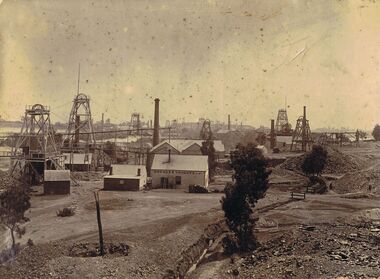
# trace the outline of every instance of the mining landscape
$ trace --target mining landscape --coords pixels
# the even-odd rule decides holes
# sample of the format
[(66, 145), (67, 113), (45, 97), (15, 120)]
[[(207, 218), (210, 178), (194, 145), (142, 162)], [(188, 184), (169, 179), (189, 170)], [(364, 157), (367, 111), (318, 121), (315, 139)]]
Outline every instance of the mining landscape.
[(352, 1), (327, 0), (241, 1), (165, 1), (106, 0), (98, 1), (0, 1), (0, 63), (3, 70), (0, 75), (0, 278), (20, 279), (145, 278), (180, 279), (243, 278), (380, 279), (380, 165), (379, 64), (380, 3), (372, 0)]

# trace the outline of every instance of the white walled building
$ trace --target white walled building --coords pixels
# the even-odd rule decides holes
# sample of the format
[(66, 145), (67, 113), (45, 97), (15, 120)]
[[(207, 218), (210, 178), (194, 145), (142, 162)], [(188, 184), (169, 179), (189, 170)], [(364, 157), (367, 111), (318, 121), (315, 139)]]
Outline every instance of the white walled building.
[(155, 154), (152, 165), (151, 170), (152, 184), (153, 188), (182, 188), (187, 189), (189, 185), (193, 185), (195, 184), (208, 187), (208, 156), (198, 155), (157, 154)]
[(147, 182), (147, 174), (145, 165), (121, 165), (115, 164), (111, 166), (111, 174), (104, 177), (104, 190), (119, 190), (134, 191), (138, 191), (143, 189)]

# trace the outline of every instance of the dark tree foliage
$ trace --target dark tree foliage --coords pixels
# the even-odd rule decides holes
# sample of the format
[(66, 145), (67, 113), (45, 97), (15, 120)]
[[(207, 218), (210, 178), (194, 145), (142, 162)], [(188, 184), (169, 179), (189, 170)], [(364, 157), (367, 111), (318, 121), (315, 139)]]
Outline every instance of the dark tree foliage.
[(104, 153), (105, 153), (112, 158), (116, 158), (116, 148), (115, 143), (108, 141), (104, 144), (104, 150), (103, 148)]
[(202, 142), (201, 151), (203, 155), (207, 155), (208, 156), (209, 174), (209, 179), (211, 179), (214, 175), (216, 166), (214, 142), (211, 140), (207, 140)]
[(267, 137), (265, 133), (260, 132), (256, 138), (256, 142), (261, 145), (265, 145), (266, 141), (267, 141)]
[(233, 250), (246, 251), (252, 250), (257, 246), (257, 242), (253, 234), (254, 225), (256, 220), (252, 216), (253, 209), (257, 201), (265, 196), (268, 186), (268, 178), (271, 172), (267, 170), (268, 163), (261, 150), (257, 148), (257, 145), (251, 143), (245, 146), (239, 144), (235, 150), (231, 152), (231, 166), (234, 170), (233, 178), (236, 183), (227, 185), (224, 196), (221, 201), (227, 224), (234, 235), (229, 241), (229, 243), (225, 243), (225, 252), (233, 252)]
[(372, 134), (374, 138), (376, 141), (380, 141), (380, 125), (378, 124), (376, 124), (373, 130)]
[(30, 208), (30, 198), (28, 194), (24, 188), (19, 185), (11, 185), (4, 191), (0, 193), (0, 223), (10, 230), (12, 239), (12, 251), (15, 247), (15, 232), (20, 236), (26, 232), (19, 227), (20, 223), (24, 222), (29, 220), (24, 216), (26, 210)]
[(307, 175), (310, 176), (315, 176), (315, 175), (319, 176), (323, 170), (326, 164), (327, 160), (327, 156), (328, 152), (327, 151), (323, 146), (319, 145), (314, 145), (311, 151), (312, 152), (307, 153), (305, 158), (301, 166), (302, 171)]

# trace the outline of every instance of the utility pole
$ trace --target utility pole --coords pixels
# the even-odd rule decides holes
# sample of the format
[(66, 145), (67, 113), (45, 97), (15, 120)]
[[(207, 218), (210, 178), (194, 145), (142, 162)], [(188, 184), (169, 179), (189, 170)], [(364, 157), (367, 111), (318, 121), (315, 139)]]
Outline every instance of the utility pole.
[(104, 249), (103, 236), (101, 220), (100, 212), (99, 197), (99, 193), (100, 192), (96, 191), (94, 193), (96, 208), (97, 215), (97, 219), (99, 235), (99, 239), (100, 255), (103, 256), (104, 254)]
[(103, 169), (104, 172), (104, 160), (105, 162), (104, 157), (104, 134), (103, 136), (104, 128), (104, 113), (102, 113), (101, 126), (101, 154), (100, 153), (101, 158), (101, 162)]

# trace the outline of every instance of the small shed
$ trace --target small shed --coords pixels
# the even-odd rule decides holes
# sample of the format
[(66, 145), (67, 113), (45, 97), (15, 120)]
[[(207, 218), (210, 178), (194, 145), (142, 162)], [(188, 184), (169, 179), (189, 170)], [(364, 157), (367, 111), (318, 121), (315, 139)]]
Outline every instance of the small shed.
[(70, 194), (70, 171), (68, 170), (45, 170), (44, 173), (44, 194), (47, 195), (61, 195)]
[(143, 189), (147, 182), (147, 174), (145, 165), (111, 165), (110, 175), (104, 176), (104, 190), (111, 190), (132, 191), (138, 191)]

